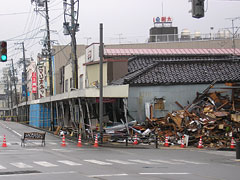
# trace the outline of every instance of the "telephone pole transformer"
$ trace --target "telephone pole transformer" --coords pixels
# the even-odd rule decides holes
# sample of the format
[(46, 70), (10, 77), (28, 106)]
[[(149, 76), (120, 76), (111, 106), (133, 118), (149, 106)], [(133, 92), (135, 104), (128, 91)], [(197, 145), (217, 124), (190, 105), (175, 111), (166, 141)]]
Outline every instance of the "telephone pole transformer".
[[(76, 32), (80, 31), (79, 30), (78, 17), (79, 19), (79, 0), (70, 0), (70, 3), (67, 2), (67, 0), (63, 0), (64, 14), (64, 21), (63, 25), (64, 29), (64, 35), (70, 35), (72, 40), (71, 45), (71, 52), (72, 70), (72, 88), (77, 89), (78, 89), (78, 63), (76, 49)], [(77, 6), (76, 11), (75, 10), (75, 5)], [(70, 12), (68, 7), (68, 6), (70, 6)]]

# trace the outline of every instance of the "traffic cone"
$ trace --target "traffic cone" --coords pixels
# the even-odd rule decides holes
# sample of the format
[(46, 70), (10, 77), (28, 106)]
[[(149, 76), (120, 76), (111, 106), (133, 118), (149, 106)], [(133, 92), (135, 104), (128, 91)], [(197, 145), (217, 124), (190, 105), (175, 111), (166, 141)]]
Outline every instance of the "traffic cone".
[(94, 146), (95, 147), (97, 148), (98, 146), (98, 135), (96, 134)]
[(200, 139), (198, 144), (198, 148), (203, 148), (202, 141), (202, 136), (200, 136)]
[(181, 143), (181, 148), (185, 148), (184, 141), (184, 136), (182, 136)]
[(232, 136), (231, 144), (230, 148), (234, 149), (235, 147), (235, 142), (233, 137)]
[(7, 147), (5, 134), (4, 137), (2, 147)]
[(66, 146), (65, 139), (65, 134), (63, 134), (62, 141), (62, 142), (61, 146), (64, 147)]
[(165, 142), (164, 146), (167, 147), (169, 147), (168, 136), (166, 134), (165, 138)]
[(78, 145), (76, 146), (81, 147), (82, 147), (81, 138), (81, 134), (79, 134)]
[(133, 144), (136, 145), (138, 144), (137, 138), (137, 134), (136, 133), (135, 138)]

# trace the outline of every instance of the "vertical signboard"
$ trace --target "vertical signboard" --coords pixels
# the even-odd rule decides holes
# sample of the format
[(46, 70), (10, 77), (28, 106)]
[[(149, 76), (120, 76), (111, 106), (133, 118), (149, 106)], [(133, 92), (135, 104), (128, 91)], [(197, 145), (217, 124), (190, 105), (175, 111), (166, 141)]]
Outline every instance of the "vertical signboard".
[(45, 77), (44, 66), (39, 66), (38, 71), (38, 90), (39, 98), (41, 98), (45, 97)]
[(32, 93), (37, 93), (37, 74), (38, 73), (34, 72), (32, 74)]

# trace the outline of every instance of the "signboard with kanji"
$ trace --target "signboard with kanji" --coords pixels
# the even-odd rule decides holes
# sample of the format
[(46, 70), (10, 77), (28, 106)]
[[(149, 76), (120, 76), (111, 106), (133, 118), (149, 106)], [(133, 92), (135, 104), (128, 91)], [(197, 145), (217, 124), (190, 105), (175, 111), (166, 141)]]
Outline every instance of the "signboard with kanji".
[(37, 93), (37, 74), (38, 73), (34, 72), (32, 74), (32, 93)]
[(41, 98), (45, 97), (46, 92), (45, 91), (45, 77), (44, 66), (39, 66), (38, 71), (38, 90), (39, 98)]
[(153, 21), (155, 23), (172, 23), (172, 19), (173, 18), (164, 16), (162, 17), (157, 17), (155, 18), (154, 16)]

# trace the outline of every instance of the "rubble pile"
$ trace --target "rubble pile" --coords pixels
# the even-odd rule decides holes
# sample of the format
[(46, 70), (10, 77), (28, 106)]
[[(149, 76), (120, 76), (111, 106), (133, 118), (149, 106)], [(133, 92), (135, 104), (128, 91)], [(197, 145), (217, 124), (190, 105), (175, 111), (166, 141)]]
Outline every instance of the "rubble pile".
[(165, 136), (169, 136), (169, 141), (174, 144), (179, 142), (182, 136), (184, 135), (189, 137), (188, 144), (196, 146), (201, 136), (202, 136), (205, 147), (229, 147), (233, 136), (236, 139), (240, 137), (240, 112), (235, 108), (236, 106), (235, 101), (231, 101), (229, 96), (225, 95), (224, 96), (224, 92), (209, 92), (212, 85), (202, 93), (197, 95), (196, 99), (192, 103), (185, 107), (176, 101), (176, 104), (183, 109), (170, 113), (168, 113), (166, 117), (162, 118), (147, 118), (145, 126), (142, 130), (151, 129), (154, 133), (158, 135), (160, 141), (164, 142)]

